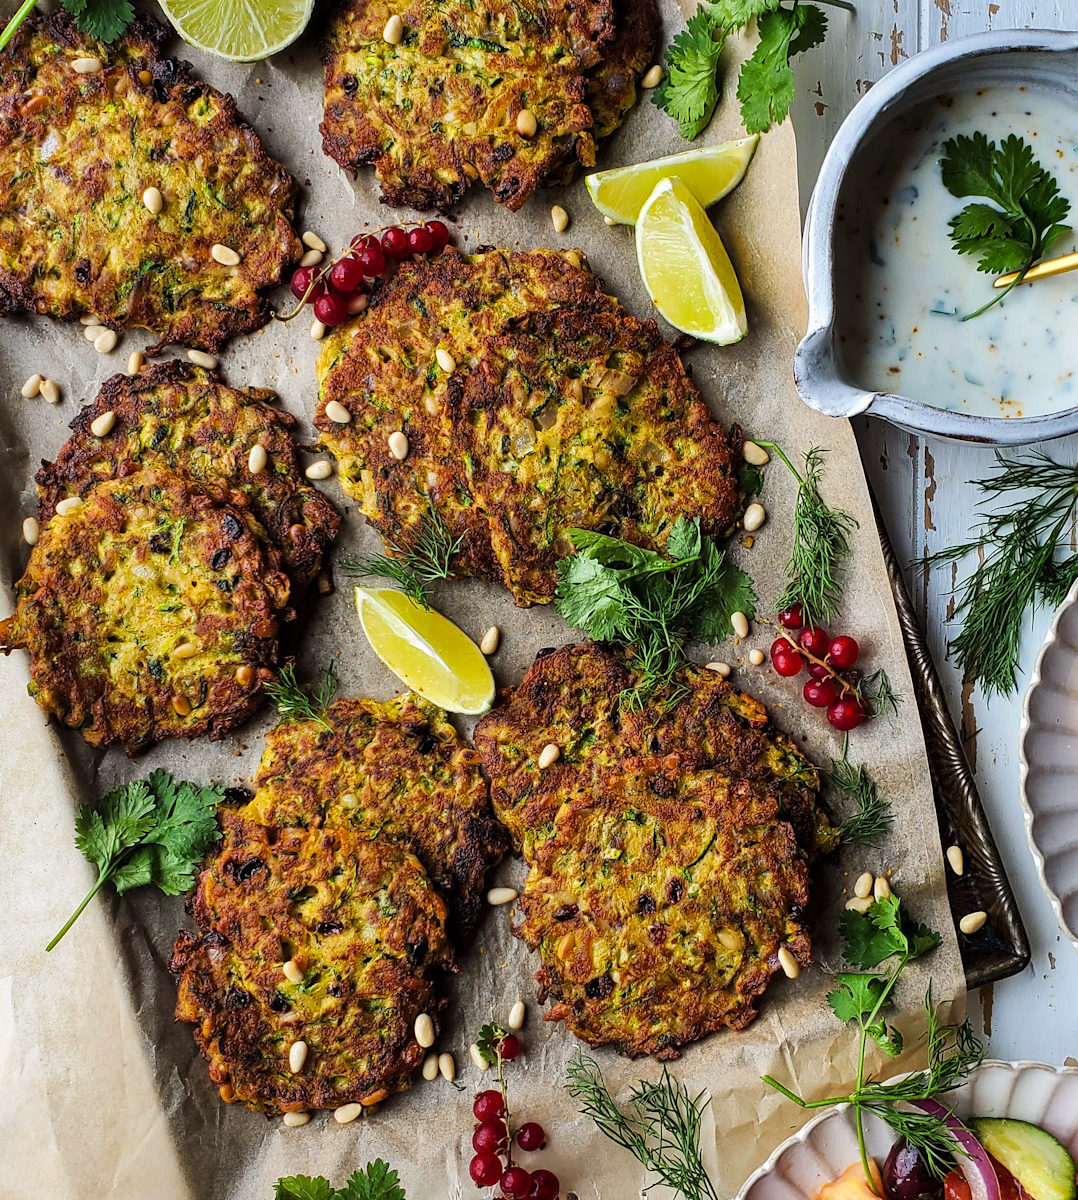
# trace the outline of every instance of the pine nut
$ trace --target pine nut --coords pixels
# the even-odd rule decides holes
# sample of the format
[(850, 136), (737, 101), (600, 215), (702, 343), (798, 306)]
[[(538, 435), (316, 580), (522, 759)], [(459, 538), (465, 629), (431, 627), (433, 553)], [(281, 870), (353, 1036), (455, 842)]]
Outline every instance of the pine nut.
[(116, 331), (111, 329), (105, 329), (94, 339), (93, 344), (95, 351), (101, 354), (106, 354), (115, 349), (118, 341), (118, 335)]
[(362, 1112), (362, 1105), (356, 1102), (352, 1102), (341, 1106), (335, 1109), (333, 1114), (335, 1122), (341, 1125), (345, 1125), (350, 1123), (358, 1118)]
[(946, 850), (946, 859), (956, 877), (964, 875), (964, 855), (960, 846), (952, 845)]
[(294, 1074), (298, 1073), (302, 1070), (307, 1058), (308, 1049), (306, 1041), (299, 1040), (291, 1044), (288, 1058), (290, 1071)]
[(251, 447), (248, 462), (248, 466), (250, 473), (256, 475), (265, 470), (268, 462), (268, 456), (264, 447), (259, 442)]
[(570, 379), (569, 388), (570, 395), (575, 402), (580, 403), (583, 401), (584, 393), (582, 381), (578, 378)]
[(446, 373), (452, 372), (456, 366), (456, 361), (446, 348), (438, 347), (435, 355), (438, 366)]
[(791, 979), (796, 979), (800, 973), (800, 967), (793, 955), (786, 946), (780, 946), (778, 950), (778, 961), (785, 975)]
[(145, 362), (144, 354), (138, 350), (134, 350), (129, 356), (127, 366), (127, 371), (130, 376), (136, 375), (141, 369)]
[(490, 906), (500, 906), (511, 903), (516, 900), (519, 894), (517, 890), (510, 887), (501, 886), (490, 889), (487, 894), (487, 901)]
[(859, 876), (854, 885), (853, 892), (854, 896), (858, 898), (866, 898), (872, 895), (874, 882), (875, 882), (873, 874), (866, 871)]
[(854, 897), (846, 902), (845, 907), (848, 910), (856, 911), (863, 914), (867, 912), (873, 902), (872, 897)]
[(383, 34), (383, 40), (390, 45), (399, 45), (403, 39), (404, 33), (404, 27), (402, 17), (398, 14), (393, 14), (387, 21), (384, 27)]
[(522, 109), (518, 114), (516, 120), (516, 127), (517, 131), (521, 136), (529, 139), (535, 136), (538, 127), (536, 118), (530, 110)]
[(187, 642), (176, 647), (171, 653), (170, 657), (175, 660), (185, 660), (194, 657), (198, 652), (198, 648), (194, 643)]
[(763, 506), (758, 503), (754, 503), (747, 506), (743, 519), (743, 527), (748, 532), (754, 532), (762, 526), (766, 519), (766, 512)]
[(388, 436), (388, 447), (392, 456), (400, 462), (407, 458), (409, 450), (409, 444), (407, 436), (402, 431), (396, 431)]
[(556, 950), (556, 956), (563, 961), (567, 960), (571, 955), (575, 947), (576, 941), (574, 933), (568, 932), (562, 936), (557, 945)]
[(763, 447), (752, 441), (746, 440), (743, 444), (743, 457), (745, 461), (751, 465), (758, 466), (766, 465), (769, 461), (769, 454)]
[(255, 673), (253, 668), (247, 664), (243, 664), (236, 668), (235, 677), (236, 681), (243, 687), (248, 687), (255, 681)]
[(759, 649), (754, 649), (749, 652), (748, 658), (751, 665), (758, 666), (763, 664), (765, 660), (765, 656), (763, 651)]
[(304, 245), (311, 249), (316, 250), (324, 254), (329, 248), (322, 238), (312, 231), (309, 230), (304, 232), (301, 239)]
[(705, 668), (716, 673), (724, 679), (729, 677), (732, 669), (728, 663), (719, 661), (707, 663)]
[(290, 982), (298, 984), (304, 979), (304, 973), (294, 959), (290, 959), (282, 965), (282, 972), (286, 979)]
[(346, 303), (346, 312), (350, 315), (357, 315), (366, 311), (368, 304), (368, 297), (366, 293), (360, 293), (350, 298)]
[(455, 1061), (452, 1054), (447, 1052), (439, 1055), (438, 1062), (438, 1067), (439, 1073), (446, 1081), (451, 1083), (455, 1080), (456, 1072), (456, 1068)]
[(569, 222), (569, 214), (561, 205), (554, 205), (551, 209), (551, 217), (553, 226), (555, 233), (561, 234), (568, 228)]
[(432, 1019), (427, 1013), (420, 1013), (416, 1018), (414, 1024), (414, 1033), (417, 1043), (424, 1049), (432, 1047), (435, 1040), (435, 1031)]
[(340, 798), (340, 804), (347, 809), (351, 809), (356, 807), (358, 802), (357, 798), (352, 792), (346, 792)]
[(195, 365), (211, 371), (216, 368), (218, 364), (217, 359), (212, 355), (203, 351), (195, 349), (188, 349), (187, 354), (188, 359)]
[(320, 341), (324, 338), (327, 331), (327, 326), (320, 320), (317, 319), (312, 322), (310, 329), (310, 336), (313, 340)]
[(481, 1071), (489, 1069), (490, 1064), (486, 1060), (477, 1043), (472, 1043), (469, 1047), (469, 1053), (474, 1065)]
[(30, 516), (23, 521), (22, 528), (22, 533), (24, 540), (28, 545), (33, 546), (38, 542), (40, 534), (40, 528), (39, 523), (36, 518)]
[(147, 87), (152, 81), (152, 76), (148, 70), (143, 69), (139, 71), (137, 77), (140, 83)]
[(543, 747), (538, 758), (538, 765), (540, 769), (546, 769), (558, 760), (560, 756), (560, 749), (555, 743), (549, 743)]
[(68, 515), (81, 507), (83, 502), (79, 496), (72, 496), (59, 501), (56, 506), (56, 513), (62, 516)]
[(79, 322), (83, 327), (97, 326), (101, 326), (101, 320), (98, 316), (91, 314), (80, 315)]
[(987, 913), (982, 910), (969, 913), (960, 920), (959, 925), (961, 932), (968, 934), (972, 934), (977, 932), (986, 924), (987, 918)]
[(142, 195), (142, 201), (145, 208), (153, 215), (158, 215), (162, 212), (164, 205), (164, 200), (163, 195), (159, 189), (153, 185), (145, 189)]
[(878, 876), (874, 882), (872, 892), (875, 900), (879, 901), (890, 897), (892, 893), (888, 880), (882, 876)]
[(425, 1080), (431, 1081), (438, 1077), (438, 1055), (435, 1053), (430, 1053), (424, 1060), (422, 1067), (422, 1075)]
[(309, 250), (301, 257), (300, 264), (301, 267), (311, 267), (319, 265), (323, 260), (323, 252), (316, 250)]
[(523, 1000), (517, 1000), (513, 1005), (510, 1010), (507, 1022), (509, 1029), (516, 1031), (522, 1029), (524, 1025), (526, 1016), (526, 1008)]
[(103, 63), (99, 58), (91, 56), (75, 58), (71, 64), (72, 68), (76, 73), (83, 74), (89, 74), (100, 72), (103, 67)]
[(310, 1112), (298, 1112), (288, 1111), (283, 1114), (283, 1124), (287, 1127), (302, 1127), (310, 1121)]
[(323, 480), (330, 477), (333, 469), (331, 463), (327, 460), (320, 460), (309, 465), (306, 469), (305, 474), (308, 479), (313, 480)]
[(191, 704), (187, 697), (182, 695), (174, 695), (171, 702), (174, 712), (181, 718), (191, 714), (192, 708)]
[(733, 631), (737, 637), (742, 638), (747, 637), (749, 630), (749, 624), (746, 614), (740, 611), (735, 611), (731, 616), (731, 624)]
[(90, 428), (93, 435), (99, 438), (103, 438), (109, 434), (115, 426), (116, 416), (115, 412), (110, 410), (100, 415), (91, 423)]
[(222, 265), (231, 267), (238, 266), (242, 260), (242, 256), (234, 249), (220, 243), (214, 243), (211, 248), (211, 257), (218, 263)]
[(25, 398), (29, 399), (38, 396), (43, 380), (41, 374), (35, 373), (28, 378), (21, 387), (21, 395)]
[(484, 633), (480, 643), (480, 651), (486, 656), (492, 655), (497, 651), (500, 640), (500, 629), (496, 626), (492, 626)]
[(718, 940), (724, 948), (732, 952), (736, 952), (741, 950), (742, 946), (741, 942), (737, 935), (734, 931), (727, 929), (721, 929), (718, 934)]
[(576, 248), (565, 253), (563, 257), (567, 263), (578, 270), (582, 268), (582, 260), (580, 252)]
[(59, 389), (57, 384), (50, 379), (46, 378), (42, 381), (40, 388), (40, 395), (50, 404), (55, 405), (59, 403), (61, 398)]
[(605, 225), (609, 227), (614, 227), (620, 223), (610, 216), (604, 215), (603, 220)]
[(347, 424), (351, 422), (352, 418), (351, 414), (339, 401), (331, 400), (325, 406), (325, 415), (332, 421), (338, 424)]
[(99, 319), (96, 324), (90, 325), (86, 325), (83, 330), (83, 335), (86, 340), (93, 343), (102, 331)]
[(663, 74), (663, 68), (658, 64), (653, 64), (644, 75), (641, 81), (641, 85), (644, 89), (651, 90), (657, 87), (662, 80)]

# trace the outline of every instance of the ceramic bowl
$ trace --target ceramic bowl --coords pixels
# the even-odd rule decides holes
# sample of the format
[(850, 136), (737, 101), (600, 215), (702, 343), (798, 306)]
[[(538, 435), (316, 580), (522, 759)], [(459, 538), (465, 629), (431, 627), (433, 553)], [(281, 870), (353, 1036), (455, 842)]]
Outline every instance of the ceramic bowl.
[[(957, 1116), (990, 1115), (1026, 1120), (1047, 1129), (1074, 1155), (1078, 1155), (1078, 1068), (1055, 1068), (1042, 1064), (1023, 1062), (1004, 1063), (988, 1061), (953, 1096)], [(737, 1200), (815, 1200), (821, 1186), (832, 1180), (860, 1157), (850, 1108), (846, 1107), (825, 1111), (785, 1142), (747, 1181)], [(895, 1137), (882, 1123), (871, 1117), (866, 1123), (866, 1138), (869, 1152), (881, 1166)]]
[(1078, 950), (1078, 725), (1078, 583), (1058, 611), (1038, 657), (1025, 698), (1019, 744), (1020, 766), (1020, 793), (1024, 810), (1027, 833), (1043, 886), (1051, 901), (1061, 928)]
[(1073, 92), (1078, 74), (1078, 33), (1030, 30), (1003, 30), (940, 44), (905, 61), (870, 89), (846, 119), (828, 150), (806, 215), (803, 270), (809, 307), (808, 331), (796, 351), (794, 370), (798, 391), (807, 405), (826, 415), (846, 418), (866, 412), (916, 433), (985, 444), (1024, 444), (1078, 432), (1078, 408), (1032, 417), (999, 418), (945, 410), (913, 397), (866, 390), (845, 378), (836, 349), (836, 221), (843, 198), (862, 205), (874, 195), (868, 179), (870, 148), (888, 125), (914, 107), (944, 92), (1020, 80), (1024, 85)]

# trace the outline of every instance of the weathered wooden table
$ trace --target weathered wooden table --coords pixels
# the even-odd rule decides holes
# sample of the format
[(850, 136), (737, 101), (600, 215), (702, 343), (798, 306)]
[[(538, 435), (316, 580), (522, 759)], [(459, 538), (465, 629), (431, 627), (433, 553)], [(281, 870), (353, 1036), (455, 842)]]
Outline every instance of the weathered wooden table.
[[(987, 701), (979, 691), (966, 688), (947, 654), (951, 571), (936, 568), (926, 581), (919, 572), (907, 570), (906, 576), (939, 669), (1030, 937), (1033, 961), (1023, 974), (982, 989), (970, 1002), (971, 1018), (982, 1021), (990, 1057), (1060, 1062), (1078, 1054), (1078, 954), (1059, 930), (1030, 855), (1018, 798), (1018, 734), (1023, 694)], [(1078, 0), (1036, 4), (1002, 0), (997, 3), (959, 4), (957, 0), (858, 0), (856, 17), (830, 8), (831, 32), (824, 46), (797, 61), (799, 95), (793, 112), (798, 138), (802, 210), (806, 205), (827, 145), (852, 107), (876, 80), (908, 56), (941, 41), (1002, 27), (1078, 28)], [(862, 457), (899, 559), (902, 563), (965, 538), (977, 492), (967, 481), (984, 475), (992, 462), (992, 451), (915, 438), (876, 419), (862, 418), (855, 423)], [(1022, 646), (1023, 689), (1052, 614), (1040, 611), (1028, 628)], [(1052, 456), (1072, 462), (1078, 454), (1078, 437), (1048, 444)]]

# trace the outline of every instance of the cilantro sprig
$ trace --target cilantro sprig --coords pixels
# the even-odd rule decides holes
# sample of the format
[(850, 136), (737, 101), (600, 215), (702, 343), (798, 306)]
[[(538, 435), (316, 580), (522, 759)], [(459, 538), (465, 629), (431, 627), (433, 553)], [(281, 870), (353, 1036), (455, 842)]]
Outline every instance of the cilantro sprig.
[(379, 1158), (367, 1164), (364, 1170), (356, 1170), (342, 1189), (335, 1189), (325, 1177), (294, 1176), (277, 1179), (273, 1200), (406, 1200), (406, 1194), (400, 1183), (397, 1171)]
[(94, 885), (45, 950), (53, 950), (98, 891), (108, 881), (121, 896), (134, 888), (152, 884), (168, 896), (184, 893), (193, 885), (196, 873), (206, 853), (221, 836), (215, 812), (224, 795), (223, 789), (176, 780), (165, 770), (156, 770), (145, 780), (137, 780), (108, 793), (97, 808), (90, 804), (82, 805), (76, 818), (76, 846), (99, 871)]
[(977, 258), (977, 270), (994, 276), (1016, 272), (1018, 277), (983, 306), (961, 318), (967, 321), (989, 310), (1020, 283), (1028, 271), (1070, 228), (1064, 223), (1071, 209), (1052, 175), (1034, 158), (1032, 147), (1016, 134), (1007, 135), (999, 145), (979, 131), (969, 135), (960, 135), (945, 142), (940, 163), (942, 182), (956, 198), (979, 197), (983, 199), (968, 204), (949, 222), (951, 241), (956, 253)]
[(565, 619), (596, 641), (612, 641), (634, 646), (642, 678), (625, 699), (637, 706), (657, 691), (671, 686), (675, 672), (687, 662), (683, 643), (690, 638), (714, 644), (730, 634), (732, 613), (739, 611), (752, 618), (757, 600), (750, 577), (727, 560), (715, 542), (700, 531), (700, 520), (681, 517), (670, 530), (663, 555), (616, 538), (585, 530), (570, 530), (568, 535), (579, 553), (559, 560), (556, 608)]
[[(112, 42), (123, 36), (134, 17), (134, 9), (130, 0), (61, 0), (62, 6), (74, 17), (77, 28), (86, 35), (102, 42)], [(0, 33), (0, 50), (6, 47), (16, 32), (36, 5), (36, 0), (25, 0)]]

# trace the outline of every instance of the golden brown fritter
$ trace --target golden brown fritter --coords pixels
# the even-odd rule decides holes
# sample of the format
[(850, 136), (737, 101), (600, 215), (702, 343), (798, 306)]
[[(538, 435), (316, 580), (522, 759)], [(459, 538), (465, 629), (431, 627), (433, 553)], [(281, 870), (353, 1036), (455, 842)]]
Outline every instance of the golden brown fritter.
[[(415, 1018), (426, 1011), (436, 1023), (442, 1004), (435, 991), (439, 975), (453, 964), (445, 929), (446, 907), (415, 857), (402, 848), (346, 827), (272, 828), (223, 811), (224, 842), (200, 877), (191, 908), (201, 934), (178, 937), (170, 965), (178, 983), (177, 1020), (189, 1021), (223, 1099), (267, 1112), (333, 1109), (354, 1101), (370, 1107), (405, 1086), (426, 1053), (414, 1037)], [(301, 1040), (308, 1050), (300, 1071), (289, 1069), (290, 1048)], [(303, 974), (295, 983), (283, 971), (285, 962)]]
[[(315, 422), (340, 465), (341, 483), (388, 542), (408, 546), (432, 506), (463, 545), (454, 567), (460, 573), (502, 580), (520, 604), (551, 601), (556, 583), (555, 560), (570, 550), (563, 531), (574, 526), (597, 529), (658, 548), (678, 514), (699, 514), (706, 533), (725, 534), (742, 505), (734, 468), (740, 461), (740, 430), (723, 431), (700, 399), (678, 356), (650, 322), (640, 323), (603, 292), (571, 253), (492, 251), (468, 257), (449, 252), (409, 267), (377, 294), (366, 314), (328, 337), (319, 360), (320, 393)], [(388, 450), (388, 436), (399, 429), (409, 437), (409, 456), (401, 463)], [(351, 419), (343, 425), (325, 416), (331, 400), (346, 409)], [(436, 351), (448, 350), (456, 366), (447, 374), (437, 363)]]
[(0, 650), (27, 649), (30, 655), (31, 692), (45, 713), (80, 731), (92, 746), (122, 743), (130, 754), (165, 737), (222, 736), (255, 710), (276, 659), (278, 622), (289, 617), (289, 582), (257, 522), (244, 507), (220, 504), (172, 471), (149, 469), (96, 486), (72, 511), (55, 514), (43, 531), (17, 586), (15, 615), (0, 624)]
[(268, 734), (256, 781), (256, 794), (246, 814), (267, 825), (349, 827), (412, 850), (449, 902), (454, 939), (469, 939), (484, 909), (484, 883), (487, 872), (502, 857), (509, 843), (504, 830), (491, 813), (486, 783), (480, 771), (478, 753), (463, 744), (443, 711), (420, 697), (407, 693), (387, 702), (353, 698), (336, 700), (325, 712), (323, 721), (283, 722)]
[(800, 919), (808, 898), (808, 875), (793, 830), (782, 818), (773, 795), (745, 781), (732, 782), (709, 772), (688, 776), (677, 757), (661, 762), (630, 759), (600, 772), (591, 793), (569, 801), (559, 809), (552, 836), (536, 845), (532, 869), (517, 907), (524, 921), (514, 932), (540, 953), (539, 997), (555, 999), (544, 1019), (565, 1021), (572, 1033), (593, 1045), (613, 1043), (630, 1056), (677, 1057), (680, 1047), (722, 1027), (742, 1030), (756, 1015), (755, 1001), (778, 968), (778, 949), (784, 946), (802, 966), (810, 962), (810, 943)]
[[(150, 18), (138, 17), (125, 37), (108, 46), (80, 34), (71, 18), (60, 11), (28, 19), (0, 57), (0, 173), (6, 181), (0, 205), (0, 314), (28, 311), (62, 319), (92, 313), (110, 328), (147, 327), (160, 337), (155, 349), (180, 342), (214, 351), (234, 335), (256, 329), (268, 319), (268, 307), (260, 291), (278, 284), (285, 267), (302, 253), (291, 223), (297, 187), (285, 168), (270, 158), (258, 137), (239, 117), (233, 100), (191, 76), (189, 65), (161, 55), (169, 31)], [(219, 265), (210, 253), (217, 242), (243, 256), (239, 266)], [(153, 186), (165, 198), (163, 210), (155, 216), (141, 198)], [(71, 67), (78, 58), (96, 58), (104, 69), (82, 74)]]
[[(128, 476), (147, 467), (166, 468), (190, 478), (219, 501), (246, 503), (278, 549), (298, 599), (321, 568), (324, 554), (336, 536), (341, 519), (328, 500), (304, 480), (293, 435), (296, 419), (271, 403), (277, 398), (271, 390), (227, 388), (216, 374), (175, 360), (144, 367), (136, 376), (116, 375), (106, 381), (94, 403), (83, 408), (72, 423), (73, 435), (60, 451), (56, 463), (43, 463), (36, 477), (40, 499), (38, 518), (44, 527), (59, 501), (68, 496), (85, 497), (102, 480)], [(249, 467), (250, 450), (257, 443), (267, 451), (268, 463), (260, 473), (252, 474)], [(94, 435), (91, 425), (109, 411), (116, 421), (104, 437)]]
[[(539, 0), (526, 6), (503, 0), (477, 7), (466, 0), (415, 0), (404, 10), (378, 0), (351, 0), (340, 7), (331, 23), (325, 59), (325, 110), (322, 128), (324, 150), (349, 171), (373, 163), (387, 203), (426, 209), (447, 207), (478, 180), (511, 209), (517, 210), (536, 187), (594, 161), (596, 133), (603, 137), (623, 119), (635, 99), (635, 77), (647, 67), (658, 28), (653, 0), (645, 0), (637, 14), (627, 0), (624, 13), (609, 0)], [(391, 13), (403, 18), (403, 36), (396, 45), (382, 36)], [(523, 113), (535, 118), (535, 133), (519, 132), (518, 117)]]

